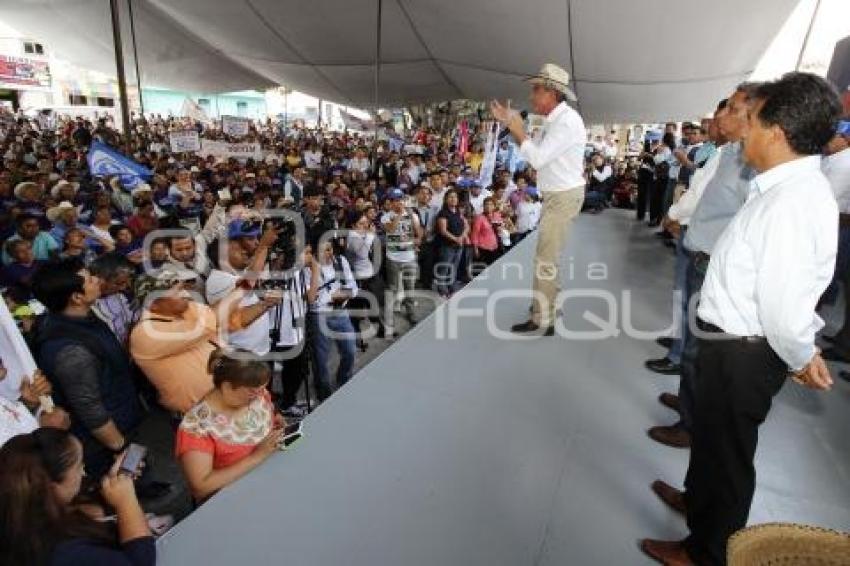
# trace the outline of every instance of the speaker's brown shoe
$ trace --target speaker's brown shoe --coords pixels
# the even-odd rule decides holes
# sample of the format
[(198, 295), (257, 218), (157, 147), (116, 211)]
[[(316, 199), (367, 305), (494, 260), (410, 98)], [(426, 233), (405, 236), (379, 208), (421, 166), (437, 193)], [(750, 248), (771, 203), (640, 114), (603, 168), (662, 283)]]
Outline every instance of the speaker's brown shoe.
[(668, 392), (660, 394), (658, 399), (661, 404), (680, 414), (681, 414), (681, 402), (679, 396)]
[(640, 544), (641, 550), (650, 557), (662, 564), (666, 566), (695, 566), (695, 563), (689, 557), (682, 541), (663, 541), (651, 539), (643, 539)]
[(690, 435), (686, 430), (674, 425), (672, 426), (656, 426), (648, 430), (648, 435), (655, 441), (668, 446), (678, 448), (689, 448), (691, 442)]
[(675, 511), (686, 517), (686, 509), (684, 497), (684, 492), (673, 487), (661, 480), (656, 480), (651, 485), (652, 491), (666, 504)]

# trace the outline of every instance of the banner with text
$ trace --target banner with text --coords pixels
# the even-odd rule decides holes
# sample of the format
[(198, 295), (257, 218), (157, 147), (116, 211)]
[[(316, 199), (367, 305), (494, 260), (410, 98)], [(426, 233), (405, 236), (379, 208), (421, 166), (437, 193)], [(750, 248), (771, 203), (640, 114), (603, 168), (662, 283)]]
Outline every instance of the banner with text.
[(196, 130), (178, 130), (169, 133), (169, 139), (171, 151), (176, 153), (183, 152), (192, 152), (199, 151), (201, 147), (199, 135)]
[(230, 143), (221, 141), (209, 140), (201, 140), (201, 148), (197, 153), (204, 157), (211, 156), (225, 159), (233, 157), (242, 160), (252, 159), (259, 160), (263, 159), (264, 155), (260, 144), (255, 142), (249, 143)]
[(222, 116), (222, 131), (227, 135), (238, 137), (247, 136), (250, 130), (250, 119), (231, 116)]

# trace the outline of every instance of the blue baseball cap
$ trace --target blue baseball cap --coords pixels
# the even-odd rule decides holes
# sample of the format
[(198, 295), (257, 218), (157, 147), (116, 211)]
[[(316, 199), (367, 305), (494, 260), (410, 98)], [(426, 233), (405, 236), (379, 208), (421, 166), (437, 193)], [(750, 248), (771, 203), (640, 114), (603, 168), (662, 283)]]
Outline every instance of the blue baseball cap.
[(405, 198), (405, 193), (401, 189), (397, 188), (393, 188), (387, 192), (386, 198), (390, 200), (399, 200)]
[(258, 222), (254, 222), (242, 220), (234, 220), (229, 223), (228, 228), (228, 239), (249, 238), (257, 238), (260, 234), (262, 230), (262, 225)]
[(836, 130), (836, 133), (839, 135), (850, 137), (850, 119), (846, 120), (839, 120)]

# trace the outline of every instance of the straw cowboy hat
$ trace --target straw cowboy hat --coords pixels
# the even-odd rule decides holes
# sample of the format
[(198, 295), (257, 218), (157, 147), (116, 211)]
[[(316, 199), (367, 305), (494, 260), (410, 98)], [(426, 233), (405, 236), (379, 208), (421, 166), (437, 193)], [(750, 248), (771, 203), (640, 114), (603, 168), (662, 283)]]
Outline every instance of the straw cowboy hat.
[(54, 186), (51, 190), (51, 197), (58, 199), (60, 195), (60, 190), (65, 187), (68, 186), (72, 188), (75, 194), (79, 188), (79, 183), (73, 182), (73, 183), (63, 179), (58, 182)]
[(18, 183), (15, 187), (13, 192), (15, 197), (19, 199), (23, 199), (23, 192), (28, 189), (33, 188), (39, 190), (39, 198), (43, 195), (43, 190), (39, 184), (29, 181)]
[(838, 566), (850, 563), (850, 534), (812, 526), (787, 523), (768, 523), (745, 528), (737, 532), (729, 539), (727, 547), (727, 563), (731, 566), (758, 566), (779, 564), (791, 566)]
[(61, 214), (68, 210), (75, 209), (75, 206), (71, 203), (67, 201), (62, 201), (56, 206), (47, 209), (46, 213), (47, 219), (51, 222), (55, 223), (59, 218)]
[(152, 187), (147, 183), (140, 183), (131, 190), (131, 196), (135, 197), (139, 194), (145, 192), (152, 192)]
[(570, 76), (568, 72), (554, 64), (548, 63), (543, 65), (537, 74), (526, 78), (526, 81), (532, 84), (538, 84), (558, 91), (562, 93), (571, 101), (576, 101), (577, 97), (569, 87)]

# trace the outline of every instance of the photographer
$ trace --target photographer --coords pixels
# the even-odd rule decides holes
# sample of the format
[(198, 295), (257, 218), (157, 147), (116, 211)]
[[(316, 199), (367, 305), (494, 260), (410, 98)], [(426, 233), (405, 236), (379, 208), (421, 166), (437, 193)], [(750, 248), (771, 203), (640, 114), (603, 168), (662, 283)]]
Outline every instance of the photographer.
[[(280, 282), (274, 283), (282, 288), (282, 300), (270, 314), (272, 321), (272, 341), (274, 351), (288, 354), (282, 362), (279, 389), (273, 383), (272, 390), (283, 390), (277, 400), (278, 407), (287, 418), (300, 419), (305, 415), (304, 411), (296, 405), (297, 395), (302, 383), (306, 383), (310, 370), (310, 347), (305, 326), (309, 306), (308, 296), (317, 294), (322, 279), (318, 276), (308, 278), (314, 267), (318, 274), (319, 267), (313, 257), (311, 249), (307, 247), (303, 253), (303, 267)], [(276, 271), (283, 271), (289, 267), (284, 257), (271, 261), (271, 268)]]
[[(323, 245), (318, 254), (318, 259), (313, 260), (307, 279), (309, 284), (308, 299), (310, 306), (308, 317), (308, 325), (312, 342), (313, 365), (315, 372), (314, 378), (317, 396), (320, 402), (328, 398), (333, 391), (330, 380), (328, 367), (331, 341), (335, 342), (340, 358), (337, 374), (337, 387), (341, 386), (352, 377), (355, 352), (355, 340), (356, 334), (345, 306), (348, 300), (356, 295), (357, 287), (347, 260), (335, 252), (332, 244), (328, 242)], [(319, 283), (318, 287), (312, 283), (318, 279)]]
[[(219, 258), (215, 269), (211, 271), (206, 283), (206, 298), (213, 309), (218, 311), (219, 319), (227, 321), (227, 341), (230, 346), (240, 348), (261, 356), (267, 355), (271, 348), (269, 311), (282, 301), (282, 293), (277, 290), (264, 291), (260, 297), (253, 291), (259, 273), (264, 270), (269, 249), (277, 238), (277, 233), (273, 227), (266, 228), (253, 256), (249, 256), (243, 241), (256, 239), (260, 231), (260, 225), (249, 221), (235, 220), (228, 225), (228, 240), (212, 247), (213, 255), (226, 250), (227, 258)], [(233, 294), (238, 287), (242, 293)]]

